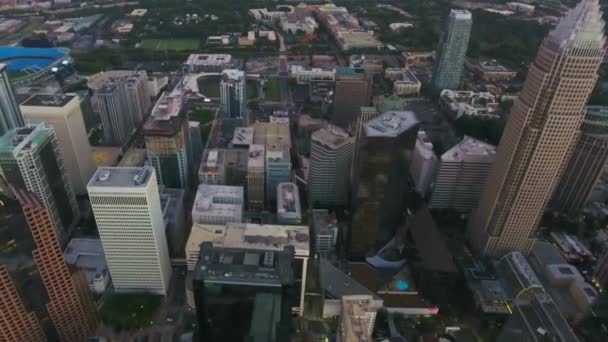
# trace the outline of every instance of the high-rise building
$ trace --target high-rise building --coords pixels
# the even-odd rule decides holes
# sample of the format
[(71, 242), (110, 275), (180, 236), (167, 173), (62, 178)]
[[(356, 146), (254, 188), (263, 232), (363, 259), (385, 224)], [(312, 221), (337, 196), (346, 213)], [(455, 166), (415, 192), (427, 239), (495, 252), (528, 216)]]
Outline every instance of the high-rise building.
[(96, 308), (90, 296), (87, 283), (84, 274), (78, 271), (70, 271), (64, 258), (59, 237), (55, 228), (49, 209), (44, 207), (33, 194), (21, 189), (16, 189), (14, 192), (22, 207), (23, 213), (31, 231), (35, 247), (32, 252), (34, 261), (39, 272), (48, 297), (46, 309), (56, 331), (60, 341), (81, 341), (93, 334), (97, 324), (96, 315)]
[(462, 141), (447, 151), (441, 156), (436, 177), (434, 181), (429, 207), (440, 209), (451, 208), (461, 211), (469, 211), (476, 208), (496, 157), (496, 147), (466, 135)]
[(279, 224), (300, 224), (302, 220), (302, 214), (298, 186), (294, 183), (279, 183), (277, 187), (277, 220)]
[(154, 169), (150, 167), (102, 167), (97, 170), (87, 187), (92, 208), (103, 245), (114, 287), (116, 292), (150, 292), (160, 294), (167, 294), (171, 275), (171, 268), (158, 186)]
[(249, 145), (249, 155), (247, 169), (247, 197), (248, 209), (263, 209), (264, 205), (265, 175), (265, 149), (264, 145), (257, 144)]
[(107, 81), (95, 94), (99, 108), (103, 131), (104, 142), (107, 144), (121, 146), (127, 142), (134, 128), (132, 117), (129, 112), (122, 79)]
[(0, 63), (0, 136), (1, 136), (12, 129), (23, 126), (24, 122), (11, 85), (7, 71), (7, 64)]
[(189, 138), (190, 136), (188, 122), (184, 108), (185, 100), (182, 88), (178, 85), (170, 94), (164, 93), (157, 102), (143, 127), (147, 154), (148, 158), (155, 170), (159, 184), (172, 188), (187, 188), (192, 174), (190, 144)]
[(231, 222), (243, 222), (244, 200), (244, 192), (243, 187), (239, 186), (212, 185), (208, 184), (200, 184), (198, 189), (192, 210), (192, 220), (193, 224), (215, 224), (222, 225)]
[(371, 249), (377, 248), (392, 238), (403, 217), (403, 212), (407, 182), (407, 172), (417, 137), (419, 122), (414, 113), (407, 111), (388, 111), (365, 123), (363, 128), (364, 132), (358, 148), (353, 181), (353, 209), (352, 228), (350, 232), (350, 256), (355, 259), (360, 259)]
[(526, 252), (532, 247), (539, 222), (562, 172), (566, 165), (584, 116), (586, 102), (597, 80), (599, 67), (604, 55), (604, 23), (599, 5), (597, 0), (583, 1), (569, 12), (547, 36), (541, 45), (536, 59), (530, 66), (521, 94), (515, 102), (498, 148), (496, 160), (483, 193), (478, 209), (469, 222), (469, 236), (473, 246), (485, 255), (499, 255), (515, 250)]
[[(222, 72), (222, 79), (220, 84), (221, 96), (221, 103), (224, 117), (230, 119), (246, 119), (246, 97), (245, 93), (246, 85), (245, 73), (242, 71), (234, 69), (228, 69), (223, 71)], [(241, 123), (246, 125), (246, 122)]]
[(334, 250), (338, 237), (339, 229), (337, 219), (335, 213), (331, 213), (331, 215), (327, 209), (312, 209), (312, 231), (315, 239), (314, 250), (321, 255), (326, 254)]
[(373, 75), (365, 69), (359, 68), (338, 68), (336, 74), (336, 78), (334, 91), (333, 108), (333, 114), (331, 117), (331, 122), (344, 128), (348, 128), (355, 123), (359, 115), (360, 107), (369, 105), (371, 98)]
[(277, 186), (281, 183), (290, 182), (291, 178), (291, 162), (289, 146), (287, 145), (266, 145), (266, 204), (271, 205), (277, 201)]
[(608, 159), (608, 107), (594, 106), (588, 106), (576, 144), (553, 195), (551, 207), (556, 210), (574, 215), (579, 213), (600, 176)]
[(309, 155), (311, 148), (311, 137), (314, 132), (322, 128), (327, 127), (328, 123), (325, 119), (318, 118), (314, 118), (309, 115), (305, 114), (301, 114), (298, 118), (297, 127), (297, 149), (299, 155)]
[(95, 169), (92, 153), (84, 123), (80, 97), (74, 94), (59, 95), (47, 94), (35, 94), (21, 104), (21, 111), (25, 120), (32, 122), (44, 121), (52, 126), (62, 150), (65, 163), (66, 172), (75, 193), (81, 195), (86, 194), (86, 186)]
[(202, 158), (203, 148), (204, 148), (202, 139), (201, 134), (200, 122), (194, 121), (188, 121), (189, 129), (189, 133), (190, 137), (189, 137), (192, 153), (192, 159), (193, 163), (200, 160)]
[(365, 342), (372, 340), (372, 334), (376, 316), (379, 308), (376, 306), (374, 298), (370, 295), (349, 295), (347, 296), (342, 296), (340, 306), (340, 319), (338, 333), (336, 339), (337, 342)]
[(124, 80), (124, 86), (126, 94), (126, 103), (128, 112), (131, 116), (135, 127), (137, 127), (141, 122), (147, 118), (148, 111), (151, 106), (151, 98), (148, 90), (147, 75), (145, 71), (138, 71), (135, 72)]
[(9, 131), (4, 136), (0, 137), (0, 173), (7, 183), (19, 188), (24, 188), (35, 195), (40, 202), (48, 209), (53, 225), (57, 228), (62, 242), (66, 242), (72, 228), (78, 223), (79, 211), (74, 193), (70, 182), (65, 171), (64, 160), (62, 150), (58, 142), (53, 129), (42, 122), (35, 125), (29, 125)]
[(323, 128), (313, 133), (311, 139), (310, 171), (308, 185), (308, 189), (311, 207), (324, 207), (343, 206), (347, 204), (350, 184), (350, 172), (355, 142), (354, 138), (349, 136), (347, 132), (338, 127), (330, 124), (327, 128)]
[(425, 131), (419, 131), (409, 171), (414, 183), (416, 191), (423, 197), (427, 195), (432, 182), (433, 182), (438, 164), (438, 160), (433, 150), (433, 145)]
[(43, 331), (35, 312), (28, 311), (20, 297), (18, 292), (6, 266), (0, 264), (0, 341), (12, 342), (25, 341), (47, 341)]
[(466, 10), (455, 10), (451, 10), (441, 39), (433, 72), (432, 85), (433, 91), (437, 93), (445, 89), (459, 89), (461, 76), (464, 65), (472, 24), (472, 14)]

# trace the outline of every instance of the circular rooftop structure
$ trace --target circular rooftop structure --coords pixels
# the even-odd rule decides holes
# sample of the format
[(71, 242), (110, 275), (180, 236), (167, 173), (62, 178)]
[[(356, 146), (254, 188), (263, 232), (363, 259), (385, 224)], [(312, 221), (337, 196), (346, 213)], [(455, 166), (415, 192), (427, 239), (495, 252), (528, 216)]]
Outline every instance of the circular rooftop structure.
[(63, 60), (69, 57), (69, 50), (61, 48), (34, 48), (12, 47), (0, 47), (0, 63), (8, 64), (7, 68), (9, 72), (19, 72), (34, 73), (43, 70), (59, 63)]

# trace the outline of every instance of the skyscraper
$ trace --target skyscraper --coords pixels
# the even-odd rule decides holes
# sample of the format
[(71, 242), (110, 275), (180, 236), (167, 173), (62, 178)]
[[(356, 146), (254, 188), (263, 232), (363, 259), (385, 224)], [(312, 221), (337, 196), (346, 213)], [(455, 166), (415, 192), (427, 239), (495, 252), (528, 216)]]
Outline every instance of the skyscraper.
[(81, 341), (92, 335), (97, 325), (96, 316), (96, 308), (88, 292), (88, 287), (84, 276), (81, 272), (69, 270), (64, 258), (59, 237), (56, 230), (49, 210), (42, 205), (34, 195), (21, 189), (15, 189), (15, 194), (20, 203), (28, 225), (31, 231), (35, 247), (32, 252), (35, 263), (49, 298), (45, 306), (60, 341)]
[(90, 181), (87, 187), (92, 208), (103, 245), (114, 287), (116, 292), (149, 292), (166, 295), (171, 275), (171, 269), (159, 192), (154, 170), (150, 167), (104, 167), (98, 169)]
[(249, 145), (249, 154), (247, 168), (247, 201), (248, 209), (263, 209), (264, 205), (265, 181), (265, 149), (264, 145), (258, 144)]
[(266, 145), (266, 204), (271, 205), (277, 201), (277, 186), (281, 183), (290, 182), (291, 178), (291, 165), (290, 150), (288, 145)]
[(569, 12), (548, 35), (540, 46), (536, 59), (530, 66), (525, 84), (519, 97), (515, 102), (497, 151), (497, 159), (489, 177), (478, 208), (469, 223), (469, 237), (474, 247), (484, 254), (497, 256), (515, 250), (526, 252), (531, 248), (540, 219), (563, 169), (566, 165), (584, 116), (585, 105), (598, 77), (597, 72), (604, 55), (604, 23), (597, 0), (585, 0)]
[(313, 133), (311, 139), (310, 172), (308, 186), (311, 207), (343, 206), (347, 205), (350, 181), (350, 171), (355, 143), (354, 138), (349, 136), (345, 131), (338, 127), (330, 124), (327, 128), (320, 129)]
[(97, 101), (98, 101), (103, 131), (104, 141), (107, 144), (121, 146), (127, 142), (134, 128), (132, 119), (126, 101), (125, 93), (121, 79), (116, 79), (105, 83), (103, 87), (96, 92)]
[(0, 265), (0, 341), (14, 342), (19, 341), (46, 341), (44, 333), (36, 314), (32, 311), (28, 312), (18, 293), (14, 283), (7, 269), (4, 265)]
[(53, 126), (58, 141), (62, 149), (65, 162), (65, 168), (74, 192), (79, 195), (86, 194), (86, 186), (95, 169), (92, 153), (84, 123), (81, 107), (81, 101), (77, 95), (73, 94), (60, 95), (42, 94), (35, 94), (21, 104), (21, 110), (25, 119), (32, 122), (44, 121)]
[(49, 211), (53, 226), (57, 228), (62, 242), (65, 242), (70, 230), (77, 224), (79, 212), (75, 196), (67, 176), (62, 150), (58, 142), (53, 129), (42, 122), (37, 124), (14, 129), (8, 132), (0, 138), (0, 173), (9, 184), (19, 188), (24, 188), (33, 193), (37, 198)]
[(432, 85), (433, 91), (437, 93), (444, 89), (458, 89), (463, 68), (472, 25), (472, 16), (470, 12), (465, 10), (451, 10), (439, 46), (433, 72)]
[(12, 129), (23, 126), (24, 122), (18, 105), (16, 101), (12, 87), (7, 72), (7, 65), (0, 62), (0, 136), (1, 136)]
[(416, 140), (419, 122), (414, 113), (406, 111), (388, 111), (365, 123), (363, 129), (363, 134), (356, 156), (353, 184), (353, 213), (350, 243), (350, 254), (352, 259), (360, 259), (371, 249), (378, 248), (392, 238), (397, 227), (403, 219), (404, 196), (407, 183), (407, 171)]
[(131, 115), (134, 126), (137, 127), (141, 122), (147, 118), (148, 111), (151, 105), (151, 98), (148, 90), (147, 79), (147, 75), (145, 71), (138, 71), (127, 77), (124, 84), (126, 94), (126, 102), (128, 110)]
[(576, 214), (581, 210), (596, 182), (600, 176), (608, 159), (608, 107), (594, 106), (589, 106), (580, 129), (580, 134), (559, 182), (555, 189), (552, 200), (551, 208), (565, 213)]
[(245, 117), (246, 104), (245, 85), (245, 73), (242, 71), (234, 69), (228, 69), (223, 71), (222, 72), (222, 78), (220, 86), (221, 94), (221, 103), (224, 117), (230, 119), (244, 119)]
[(185, 100), (182, 88), (178, 85), (170, 94), (164, 93), (157, 102), (143, 127), (146, 149), (148, 158), (156, 172), (158, 183), (167, 187), (184, 189), (189, 185), (192, 172), (192, 165), (189, 139), (190, 135), (188, 121), (184, 110)]
[(371, 99), (373, 76), (370, 72), (362, 68), (339, 68), (336, 73), (336, 78), (334, 91), (333, 108), (333, 114), (331, 117), (331, 122), (337, 125), (347, 129), (356, 122), (360, 112), (360, 108), (368, 105)]

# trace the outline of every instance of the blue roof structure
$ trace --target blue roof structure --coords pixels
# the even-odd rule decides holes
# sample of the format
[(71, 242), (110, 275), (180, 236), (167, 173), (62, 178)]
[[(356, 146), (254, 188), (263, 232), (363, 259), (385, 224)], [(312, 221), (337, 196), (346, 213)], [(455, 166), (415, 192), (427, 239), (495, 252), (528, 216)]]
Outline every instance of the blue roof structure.
[(66, 49), (56, 48), (28, 48), (3, 46), (5, 47), (0, 47), (0, 63), (4, 63), (8, 64), (8, 71), (10, 72), (29, 71), (27, 70), (36, 71), (45, 68), (54, 63), (58, 60), (65, 57), (68, 53)]

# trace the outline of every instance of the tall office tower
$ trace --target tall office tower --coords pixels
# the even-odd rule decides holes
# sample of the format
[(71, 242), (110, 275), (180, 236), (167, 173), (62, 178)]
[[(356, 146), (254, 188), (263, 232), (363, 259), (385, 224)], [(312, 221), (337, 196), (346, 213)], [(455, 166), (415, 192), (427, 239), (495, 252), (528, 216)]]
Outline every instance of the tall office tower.
[(187, 188), (190, 183), (190, 177), (192, 173), (188, 121), (184, 110), (185, 102), (182, 89), (178, 85), (170, 94), (164, 93), (154, 107), (149, 117), (143, 127), (147, 156), (155, 170), (159, 184), (172, 188)]
[[(378, 110), (374, 107), (370, 107), (364, 106), (359, 109), (360, 113), (357, 119), (354, 130), (355, 145), (354, 148), (353, 156), (352, 160), (355, 161), (357, 156), (356, 155), (361, 138), (364, 131), (363, 129), (364, 123), (374, 118), (379, 114)], [(351, 168), (351, 177), (354, 170), (354, 164)]]
[(433, 72), (432, 83), (433, 91), (437, 93), (445, 89), (458, 89), (460, 85), (460, 81), (463, 68), (472, 25), (472, 15), (469, 11), (463, 10), (451, 10), (439, 46)]
[(23, 126), (24, 122), (12, 88), (7, 72), (7, 64), (0, 63), (0, 137), (12, 129)]
[(32, 252), (34, 261), (39, 272), (48, 297), (46, 308), (60, 341), (81, 341), (93, 334), (97, 324), (96, 317), (96, 308), (89, 294), (86, 279), (80, 271), (70, 271), (65, 261), (61, 247), (61, 243), (53, 222), (50, 211), (42, 205), (34, 195), (22, 189), (16, 189), (14, 192), (21, 205), (27, 223), (31, 231), (35, 247)]
[(116, 292), (150, 292), (165, 295), (168, 289), (171, 276), (171, 269), (159, 192), (154, 169), (150, 167), (100, 167), (94, 174), (87, 187), (92, 208), (103, 245), (114, 287)]
[(124, 145), (128, 140), (134, 128), (132, 118), (129, 113), (124, 92), (124, 88), (122, 84), (122, 80), (119, 79), (111, 81), (107, 81), (96, 93), (103, 130), (104, 142), (108, 144), (120, 146)]
[(311, 139), (310, 171), (308, 184), (309, 202), (312, 207), (326, 207), (343, 206), (347, 204), (349, 191), (350, 179), (350, 171), (355, 143), (354, 137), (350, 137), (345, 131), (338, 127), (330, 124), (327, 128), (323, 128), (313, 133)]
[(371, 98), (373, 78), (372, 74), (366, 70), (361, 68), (338, 68), (336, 74), (336, 78), (334, 91), (333, 108), (333, 114), (331, 117), (331, 122), (343, 128), (348, 128), (355, 123), (360, 111), (360, 107), (369, 105)]
[(311, 150), (311, 137), (314, 132), (322, 128), (327, 127), (328, 123), (326, 120), (318, 118), (314, 118), (309, 115), (305, 114), (301, 114), (298, 118), (297, 127), (297, 149), (299, 155), (309, 155)]
[(460, 211), (467, 212), (476, 208), (496, 157), (496, 147), (471, 137), (465, 136), (461, 142), (447, 151), (441, 156), (435, 180), (433, 186), (429, 208), (451, 208)]
[(189, 137), (192, 153), (192, 160), (193, 162), (201, 160), (203, 152), (203, 148), (204, 148), (202, 140), (200, 127), (200, 123), (196, 121), (188, 121), (189, 129)]
[[(225, 118), (234, 119), (242, 119), (246, 118), (246, 97), (245, 92), (246, 86), (245, 75), (244, 71), (233, 69), (228, 69), (223, 71), (222, 72), (222, 77), (220, 85), (221, 95), (221, 103), (223, 112)], [(247, 123), (243, 121), (242, 125), (246, 125)]]
[(151, 98), (148, 90), (147, 79), (147, 75), (145, 71), (139, 71), (135, 72), (124, 80), (124, 85), (128, 112), (132, 117), (132, 121), (136, 127), (144, 120), (147, 118), (148, 111), (151, 106)]
[(265, 175), (265, 149), (264, 145), (257, 144), (249, 145), (249, 155), (247, 169), (247, 199), (248, 209), (263, 209), (264, 205)]
[(277, 187), (280, 183), (291, 182), (291, 165), (290, 150), (288, 145), (266, 145), (266, 204), (271, 205), (277, 201)]
[(340, 319), (338, 332), (336, 339), (337, 342), (365, 342), (372, 340), (372, 334), (376, 316), (379, 308), (376, 305), (373, 297), (369, 295), (350, 295), (341, 297), (340, 310)]
[(7, 183), (19, 188), (25, 188), (34, 194), (49, 211), (53, 224), (57, 228), (62, 242), (66, 242), (72, 228), (78, 223), (79, 211), (74, 193), (65, 171), (63, 153), (53, 130), (44, 123), (40, 123), (11, 130), (0, 138), (0, 173)]
[(52, 126), (54, 130), (63, 153), (67, 175), (75, 193), (81, 195), (86, 194), (86, 185), (95, 170), (94, 161), (85, 126), (81, 109), (81, 99), (75, 94), (58, 95), (44, 94), (35, 94), (21, 104), (21, 111), (25, 120), (32, 122), (44, 121)]
[(280, 183), (277, 187), (277, 220), (279, 224), (292, 225), (300, 224), (302, 220), (302, 214), (299, 191), (297, 185), (294, 183)]
[(579, 213), (600, 176), (608, 159), (608, 107), (594, 106), (588, 106), (586, 112), (576, 144), (553, 195), (550, 207), (561, 212), (575, 215)]
[(540, 47), (536, 59), (530, 66), (525, 84), (520, 95), (514, 104), (498, 148), (497, 159), (489, 177), (478, 208), (469, 223), (469, 237), (474, 247), (484, 254), (497, 256), (513, 250), (528, 252), (535, 239), (535, 233), (544, 210), (562, 171), (566, 165), (584, 116), (585, 104), (596, 82), (598, 69), (604, 55), (604, 23), (597, 0), (585, 0), (569, 12), (547, 36)]
[(352, 227), (350, 232), (350, 256), (354, 259), (360, 259), (371, 249), (376, 249), (392, 238), (398, 225), (402, 223), (404, 205), (407, 182), (407, 172), (417, 137), (419, 122), (414, 113), (407, 111), (390, 111), (382, 114), (364, 124), (364, 130), (357, 154), (353, 182), (353, 210)]
[(35, 312), (28, 312), (19, 295), (6, 266), (0, 264), (0, 341), (12, 342), (29, 341), (35, 341), (40, 342), (46, 340), (43, 330)]
[(423, 197), (427, 195), (430, 187), (435, 177), (435, 173), (438, 165), (438, 161), (433, 149), (433, 145), (425, 131), (419, 131), (410, 167), (410, 174), (414, 182), (416, 191)]

